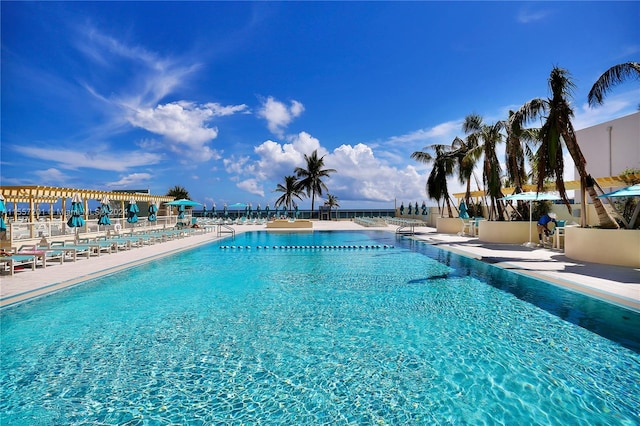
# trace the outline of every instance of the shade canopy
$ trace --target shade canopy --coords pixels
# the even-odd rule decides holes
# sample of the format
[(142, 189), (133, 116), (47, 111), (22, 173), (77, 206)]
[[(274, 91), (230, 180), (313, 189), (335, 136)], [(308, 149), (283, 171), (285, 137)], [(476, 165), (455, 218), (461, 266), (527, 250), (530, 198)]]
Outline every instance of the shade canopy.
[(191, 200), (185, 199), (178, 199), (180, 200), (176, 200), (169, 202), (165, 203), (166, 205), (175, 206), (181, 206), (188, 207), (199, 206), (203, 204)]
[(459, 209), (459, 218), (464, 219), (468, 219), (470, 218), (468, 212), (467, 207), (465, 202), (462, 202)]
[(624, 188), (605, 194), (599, 196), (598, 198), (617, 197), (627, 197), (640, 196), (640, 184), (637, 184)]

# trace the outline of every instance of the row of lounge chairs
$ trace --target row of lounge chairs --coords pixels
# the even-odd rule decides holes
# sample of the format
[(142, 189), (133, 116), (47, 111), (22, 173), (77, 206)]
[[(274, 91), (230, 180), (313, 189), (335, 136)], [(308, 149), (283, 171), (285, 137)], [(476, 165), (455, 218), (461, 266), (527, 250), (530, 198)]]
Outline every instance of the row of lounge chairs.
[(109, 235), (93, 238), (82, 238), (72, 241), (55, 241), (45, 244), (30, 244), (20, 246), (17, 250), (3, 251), (0, 257), (0, 272), (14, 275), (14, 271), (29, 269), (34, 270), (38, 267), (45, 268), (51, 264), (62, 263), (71, 261), (75, 262), (79, 258), (88, 258), (149, 245), (163, 242), (178, 238), (183, 238), (193, 234), (206, 232), (206, 229), (183, 228), (181, 229), (171, 229), (155, 230), (136, 233)]

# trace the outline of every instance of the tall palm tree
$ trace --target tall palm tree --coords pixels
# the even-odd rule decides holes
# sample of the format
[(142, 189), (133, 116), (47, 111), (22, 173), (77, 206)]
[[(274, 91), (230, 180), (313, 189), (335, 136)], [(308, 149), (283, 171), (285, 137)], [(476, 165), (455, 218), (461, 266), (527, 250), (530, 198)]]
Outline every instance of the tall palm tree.
[(172, 188), (169, 189), (166, 194), (168, 196), (174, 197), (174, 199), (190, 199), (190, 196), (188, 190), (181, 186), (177, 185)]
[(504, 123), (504, 127), (506, 134), (506, 147), (505, 151), (506, 177), (512, 184), (517, 194), (523, 191), (523, 186), (527, 183), (528, 179), (525, 163), (526, 159), (531, 157), (532, 151), (528, 143), (538, 143), (539, 137), (539, 129), (533, 128), (522, 128), (520, 123), (514, 119), (515, 115), (514, 111), (509, 111), (509, 117)]
[(435, 144), (426, 149), (433, 150), (435, 157), (426, 151), (416, 151), (411, 154), (411, 158), (417, 161), (425, 164), (433, 161), (434, 165), (427, 180), (426, 189), (428, 197), (435, 200), (440, 207), (440, 200), (443, 200), (443, 208), (446, 203), (447, 209), (448, 217), (453, 217), (447, 183), (448, 178), (453, 175), (456, 162), (455, 158), (445, 145)]
[(477, 146), (468, 152), (467, 156), (475, 160), (483, 156), (483, 180), (488, 194), (491, 200), (491, 207), (489, 211), (489, 219), (504, 220), (502, 196), (502, 169), (499, 162), (496, 149), (498, 143), (502, 142), (503, 136), (501, 132), (504, 126), (503, 122), (499, 121), (491, 125), (484, 124), (481, 116), (474, 114), (465, 117), (463, 125), (463, 130), (469, 134), (469, 139), (477, 141)]
[(295, 176), (290, 175), (285, 177), (284, 185), (280, 183), (276, 186), (275, 192), (279, 192), (283, 193), (275, 202), (276, 207), (280, 206), (284, 204), (288, 210), (292, 210), (294, 198), (302, 199), (299, 184)]
[(327, 193), (327, 199), (324, 204), (326, 206), (329, 208), (329, 217), (331, 220), (331, 211), (333, 208), (337, 208), (341, 206), (338, 203), (338, 197), (334, 195)]
[(472, 139), (465, 141), (458, 137), (455, 137), (451, 145), (451, 150), (450, 155), (457, 161), (458, 178), (459, 182), (466, 185), (465, 200), (466, 205), (470, 207), (471, 197), (471, 179), (473, 176), (475, 165), (475, 161), (471, 157), (467, 156), (468, 152), (475, 147), (474, 144), (476, 141)]
[(588, 95), (588, 102), (590, 106), (601, 105), (603, 102), (605, 94), (614, 86), (624, 81), (625, 79), (634, 77), (639, 80), (640, 76), (640, 62), (628, 62), (626, 63), (616, 65), (610, 68), (601, 75), (593, 86)]
[[(540, 132), (540, 145), (537, 151), (538, 162), (537, 166), (537, 191), (543, 191), (545, 180), (549, 178), (555, 179), (556, 189), (570, 212), (571, 206), (566, 193), (563, 176), (564, 172), (563, 151), (563, 145), (567, 148), (579, 173), (581, 184), (581, 194), (588, 192), (598, 216), (601, 228), (619, 228), (598, 197), (594, 187), (594, 182), (586, 170), (586, 161), (579, 146), (571, 120), (574, 114), (569, 102), (574, 86), (568, 71), (554, 66), (548, 81), (551, 93), (551, 97), (547, 99), (537, 98), (525, 103), (516, 113), (514, 121), (520, 126), (529, 121), (539, 118), (544, 120)], [(581, 226), (586, 226), (585, 207), (581, 211)]]
[(314, 150), (312, 154), (304, 156), (306, 163), (306, 169), (301, 167), (296, 167), (295, 172), (299, 180), (300, 190), (306, 192), (307, 196), (311, 196), (311, 210), (313, 216), (316, 195), (321, 196), (324, 190), (328, 190), (327, 186), (321, 179), (330, 177), (330, 173), (335, 173), (336, 169), (324, 169), (324, 157), (318, 157), (317, 150)]

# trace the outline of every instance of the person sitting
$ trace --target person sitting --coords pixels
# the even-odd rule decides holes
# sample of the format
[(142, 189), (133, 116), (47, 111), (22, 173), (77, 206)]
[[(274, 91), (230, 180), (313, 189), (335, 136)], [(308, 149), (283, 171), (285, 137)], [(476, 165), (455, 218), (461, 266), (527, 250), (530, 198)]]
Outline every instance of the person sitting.
[(539, 220), (537, 224), (537, 229), (539, 237), (539, 245), (542, 246), (543, 244), (543, 238), (542, 236), (544, 232), (545, 237), (549, 237), (552, 231), (549, 228), (549, 223), (554, 223), (554, 225), (557, 225), (556, 217), (556, 213), (549, 213), (543, 215)]

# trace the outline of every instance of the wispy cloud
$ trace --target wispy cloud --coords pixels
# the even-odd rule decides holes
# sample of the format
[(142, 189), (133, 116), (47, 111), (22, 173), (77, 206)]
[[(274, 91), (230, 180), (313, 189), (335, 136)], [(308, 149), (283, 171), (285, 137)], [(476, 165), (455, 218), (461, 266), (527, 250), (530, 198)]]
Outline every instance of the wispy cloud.
[(134, 173), (122, 177), (117, 181), (106, 183), (107, 187), (112, 188), (127, 188), (138, 187), (146, 185), (152, 180), (152, 175), (148, 173)]
[(519, 23), (527, 24), (540, 21), (544, 19), (552, 13), (547, 10), (532, 10), (531, 6), (524, 6), (519, 12), (516, 19)]
[(63, 169), (67, 169), (76, 170), (82, 168), (86, 168), (111, 171), (125, 171), (131, 168), (155, 164), (161, 161), (162, 155), (140, 151), (133, 151), (125, 153), (109, 151), (107, 147), (94, 148), (91, 150), (81, 151), (77, 150), (53, 148), (42, 148), (31, 146), (24, 146), (11, 146), (12, 149), (28, 157), (48, 161)]
[(280, 137), (283, 137), (284, 131), (293, 119), (301, 115), (304, 110), (304, 106), (301, 102), (294, 100), (292, 101), (290, 106), (288, 106), (284, 103), (277, 100), (270, 96), (265, 100), (263, 100), (262, 105), (258, 112), (258, 116), (267, 120), (268, 129), (274, 134)]

